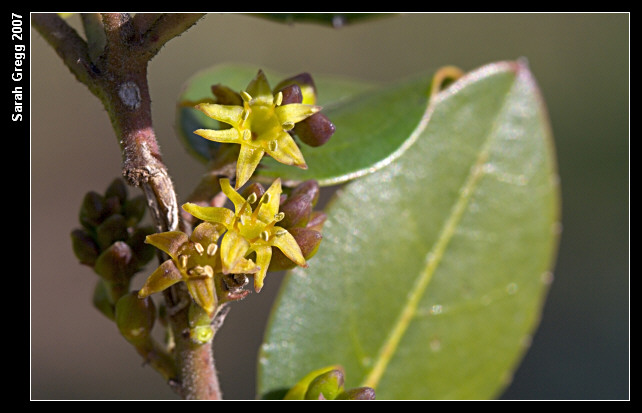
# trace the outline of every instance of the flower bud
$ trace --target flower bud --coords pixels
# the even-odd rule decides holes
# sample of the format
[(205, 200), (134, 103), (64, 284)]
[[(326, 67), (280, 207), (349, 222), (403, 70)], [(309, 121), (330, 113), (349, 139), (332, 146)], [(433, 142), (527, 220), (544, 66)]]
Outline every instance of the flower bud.
[(316, 99), (317, 91), (312, 76), (306, 72), (293, 76), (282, 81), (276, 86), (274, 90), (277, 91), (281, 90), (288, 86), (293, 84), (298, 85), (301, 91), (303, 104), (309, 104), (313, 105), (316, 104)]
[(318, 182), (315, 180), (307, 180), (297, 185), (292, 192), (290, 196), (295, 196), (301, 194), (308, 194), (310, 197), (312, 206), (316, 205), (319, 197), (320, 190)]
[(111, 320), (115, 322), (114, 306), (110, 298), (110, 295), (107, 286), (103, 280), (98, 280), (98, 281), (94, 290), (94, 293), (92, 301), (95, 308), (96, 308), (104, 315)]
[(216, 103), (222, 105), (235, 105), (242, 106), (243, 102), (242, 98), (240, 94), (234, 90), (226, 86), (220, 84), (216, 84), (211, 86), (211, 90), (216, 98)]
[(313, 147), (318, 147), (324, 145), (336, 131), (335, 125), (322, 113), (318, 112), (311, 116), (296, 124), (293, 131), (303, 143)]
[(89, 191), (84, 197), (80, 208), (79, 219), (82, 225), (89, 229), (98, 225), (102, 222), (103, 216), (104, 200), (103, 196), (94, 191)]
[(140, 268), (148, 263), (155, 255), (156, 251), (153, 246), (145, 242), (146, 237), (154, 233), (154, 229), (150, 226), (145, 227), (139, 227), (135, 228), (131, 236), (128, 238), (127, 243), (131, 248), (137, 262), (137, 267)]
[(99, 254), (99, 249), (97, 244), (91, 236), (84, 230), (80, 229), (77, 229), (71, 232), (72, 246), (73, 250), (80, 263), (85, 265), (92, 266), (94, 265)]
[(211, 342), (214, 336), (214, 331), (211, 324), (212, 320), (207, 312), (203, 308), (195, 304), (191, 304), (188, 311), (189, 332), (191, 340), (197, 344), (205, 344)]
[(327, 216), (324, 212), (320, 211), (313, 211), (307, 224), (306, 228), (320, 232), (321, 232), (324, 224), (327, 218)]
[[(265, 192), (265, 188), (259, 183), (253, 183), (249, 185), (248, 185), (241, 194), (245, 199), (251, 198), (250, 199), (251, 202), (252, 200), (252, 193), (254, 193), (256, 197), (256, 200), (260, 199), (263, 195)], [(249, 203), (253, 205), (256, 201), (252, 202)]]
[(295, 103), (302, 103), (303, 97), (301, 89), (297, 84), (291, 84), (277, 91), (281, 92), (283, 97), (281, 104), (284, 105)]
[(147, 205), (146, 199), (144, 195), (141, 195), (128, 200), (127, 200), (124, 205), (122, 213), (126, 219), (127, 223), (127, 226), (134, 226), (139, 223), (142, 219), (145, 213)]
[(284, 213), (284, 218), (279, 222), (279, 226), (288, 229), (299, 226), (302, 227), (306, 225), (310, 217), (312, 210), (312, 199), (310, 195), (305, 193), (299, 193), (301, 194), (290, 195), (280, 207), (280, 211)]
[(117, 241), (99, 255), (95, 263), (94, 268), (95, 272), (107, 281), (116, 282), (122, 282), (127, 280), (136, 272), (136, 261), (134, 258), (133, 253), (129, 245), (121, 241)]
[(360, 388), (355, 388), (343, 391), (334, 400), (375, 400), (375, 389), (368, 387), (358, 387)]
[(112, 182), (108, 187), (105, 192), (104, 198), (107, 199), (112, 197), (116, 197), (119, 201), (121, 205), (125, 203), (127, 199), (127, 190), (126, 185), (121, 178), (115, 178)]
[(318, 376), (312, 380), (305, 394), (304, 399), (309, 400), (333, 400), (343, 391), (344, 379), (344, 375), (342, 371), (338, 369), (334, 369)]
[(116, 304), (115, 311), (115, 315), (116, 323), (121, 334), (130, 342), (135, 344), (145, 341), (149, 335), (154, 325), (156, 314), (156, 310), (155, 305), (152, 299), (148, 297), (142, 299), (138, 298), (137, 291), (133, 291), (120, 298)]
[[(306, 228), (296, 227), (288, 230), (300, 247), (303, 257), (307, 260), (315, 255), (323, 238), (320, 232)], [(297, 265), (288, 258), (278, 249), (273, 249), (270, 265), (267, 271), (277, 271), (288, 270), (293, 268)]]
[(108, 216), (100, 225), (96, 227), (96, 236), (99, 247), (103, 250), (116, 241), (125, 241), (128, 237), (127, 225), (124, 217), (119, 214)]

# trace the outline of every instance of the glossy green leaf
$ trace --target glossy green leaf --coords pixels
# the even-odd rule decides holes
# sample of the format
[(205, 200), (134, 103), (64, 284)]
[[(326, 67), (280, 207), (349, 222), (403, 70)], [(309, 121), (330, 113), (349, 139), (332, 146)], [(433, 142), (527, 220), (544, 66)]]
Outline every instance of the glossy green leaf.
[(344, 366), (347, 387), (370, 386), (376, 389), (377, 399), (483, 399), (496, 397), (510, 381), (537, 325), (551, 276), (559, 230), (559, 189), (551, 135), (543, 102), (529, 70), (523, 62), (501, 62), (470, 72), (437, 97), (429, 120), (410, 149), (387, 167), (343, 187), (329, 207), (323, 242), (308, 269), (296, 269), (287, 276), (272, 314), (260, 354), (259, 397), (278, 397), (308, 372), (332, 363)]
[[(421, 75), (384, 87), (375, 87), (358, 81), (313, 75), (319, 95), (318, 105), (323, 106), (323, 111), (336, 126), (336, 132), (327, 143), (317, 148), (301, 144), (301, 150), (308, 166), (306, 170), (279, 163), (267, 156), (263, 158), (258, 174), (271, 179), (279, 177), (286, 183), (291, 183), (314, 179), (321, 185), (337, 184), (371, 173), (393, 161), (413, 142), (422, 123), (427, 109), (432, 75)], [(259, 69), (242, 66), (219, 66), (193, 76), (179, 100), (192, 102), (211, 97), (210, 85), (220, 83), (240, 91)], [(218, 144), (208, 141), (193, 133), (198, 128), (219, 129), (218, 123), (192, 108), (178, 107), (178, 129), (182, 139), (189, 151), (200, 159), (206, 161)], [(293, 74), (281, 75), (265, 71), (272, 85)]]

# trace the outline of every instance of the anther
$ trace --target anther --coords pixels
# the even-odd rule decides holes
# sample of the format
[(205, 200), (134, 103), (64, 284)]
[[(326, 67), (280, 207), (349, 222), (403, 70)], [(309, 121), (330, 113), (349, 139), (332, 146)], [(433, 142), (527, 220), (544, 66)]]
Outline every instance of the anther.
[(269, 239), (269, 232), (267, 231), (263, 231), (260, 233), (260, 237), (263, 241), (267, 242)]
[(194, 242), (194, 247), (199, 254), (200, 255), (202, 255), (205, 250), (203, 246), (200, 243), (196, 242), (195, 244)]
[(243, 129), (243, 140), (248, 141), (251, 139), (251, 131), (249, 129), (245, 129), (244, 131)]
[(288, 232), (285, 230), (279, 230), (274, 234), (279, 237), (284, 235)]
[(257, 200), (257, 196), (255, 192), (253, 192), (248, 196), (247, 201), (250, 204), (254, 204)]
[(282, 127), (284, 131), (288, 131), (293, 129), (295, 125), (295, 123), (291, 121), (287, 121), (282, 124)]
[(212, 278), (214, 274), (213, 268), (209, 265), (205, 265), (203, 268), (203, 272), (207, 277)]
[(210, 256), (214, 256), (217, 251), (218, 247), (218, 245), (214, 243), (211, 243), (207, 248), (207, 255)]
[(252, 98), (250, 94), (245, 91), (241, 91), (241, 96), (244, 101), (249, 103), (250, 102)]
[(267, 192), (263, 195), (261, 203), (269, 203), (271, 199), (271, 194), (268, 192)]
[(280, 90), (275, 97), (275, 103), (274, 101), (275, 106), (280, 106), (283, 100), (283, 94)]
[(246, 109), (245, 108), (242, 112), (241, 117), (243, 121), (247, 120), (250, 114), (250, 111)]
[(273, 140), (269, 142), (268, 147), (270, 151), (275, 152), (277, 151), (278, 147), (278, 142), (275, 140)]
[(179, 255), (179, 265), (183, 268), (187, 267), (188, 257), (187, 255)]
[(274, 219), (277, 223), (278, 222), (284, 219), (285, 215), (285, 213), (284, 212), (280, 212), (274, 215)]

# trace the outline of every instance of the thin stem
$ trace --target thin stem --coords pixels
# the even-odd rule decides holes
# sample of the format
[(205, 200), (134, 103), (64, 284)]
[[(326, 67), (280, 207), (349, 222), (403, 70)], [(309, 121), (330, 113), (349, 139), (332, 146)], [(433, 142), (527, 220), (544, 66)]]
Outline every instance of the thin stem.
[[(124, 13), (104, 13), (102, 17), (106, 43), (102, 55), (93, 62), (89, 55), (89, 45), (63, 20), (55, 14), (32, 14), (32, 25), (55, 50), (79, 81), (100, 99), (107, 110), (123, 154), (123, 174), (131, 185), (141, 187), (146, 198), (158, 232), (176, 230), (180, 227), (177, 200), (173, 185), (163, 161), (152, 125), (150, 96), (147, 78), (147, 66), (149, 61), (168, 40), (181, 34), (201, 18), (203, 14), (162, 14), (145, 33), (139, 33), (141, 20), (135, 25), (129, 15)], [(188, 399), (219, 399), (221, 395), (210, 345), (196, 345), (184, 333), (190, 330), (186, 307), (169, 315), (169, 322), (176, 340), (177, 380), (169, 369), (161, 368), (161, 373), (182, 397)], [(180, 283), (168, 289), (165, 295), (168, 308), (173, 308), (190, 299), (188, 292)], [(145, 357), (158, 353), (154, 349), (152, 353), (143, 350)]]

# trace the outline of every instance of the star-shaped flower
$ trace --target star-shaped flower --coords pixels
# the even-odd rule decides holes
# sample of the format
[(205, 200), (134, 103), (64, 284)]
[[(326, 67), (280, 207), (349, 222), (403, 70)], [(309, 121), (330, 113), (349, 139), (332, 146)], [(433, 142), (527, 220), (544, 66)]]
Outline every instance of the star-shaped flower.
[[(221, 188), (234, 205), (235, 212), (223, 207), (204, 207), (190, 203), (183, 204), (183, 208), (197, 218), (215, 225), (223, 225), (227, 230), (222, 239), (221, 248), (222, 273), (235, 273), (240, 262), (245, 262), (251, 253), (256, 253), (256, 264), (261, 268), (254, 276), (254, 285), (255, 291), (259, 292), (263, 286), (263, 282), (272, 256), (272, 247), (276, 247), (287, 257), (299, 266), (308, 267), (296, 239), (286, 230), (276, 224), (284, 218), (284, 212), (279, 212), (280, 196), (282, 191), (280, 179), (275, 180), (268, 190), (259, 199), (254, 192), (246, 199), (232, 188), (228, 179), (220, 179)], [(253, 210), (252, 204), (256, 204)]]
[[(186, 283), (189, 293), (195, 302), (206, 311), (210, 316), (214, 314), (218, 301), (214, 277), (222, 271), (220, 253), (217, 242), (225, 228), (219, 224), (202, 223), (197, 226), (189, 238), (185, 233), (178, 231), (170, 231), (147, 236), (146, 242), (167, 253), (171, 258), (161, 264), (148, 278), (138, 294), (141, 299), (154, 293), (162, 291), (176, 283), (182, 281)], [(259, 267), (250, 260), (239, 258), (229, 270), (235, 273), (253, 273), (258, 271)]]
[(213, 141), (224, 143), (233, 143), (241, 145), (236, 171), (236, 190), (249, 180), (265, 153), (281, 163), (307, 169), (307, 165), (299, 148), (294, 140), (288, 132), (294, 128), (295, 124), (322, 110), (319, 106), (300, 103), (282, 104), (284, 95), (280, 92), (273, 95), (265, 75), (260, 69), (257, 75), (241, 93), (243, 105), (226, 105), (207, 103), (202, 103), (194, 106), (211, 118), (230, 125), (229, 129), (218, 130), (198, 129), (194, 133)]

